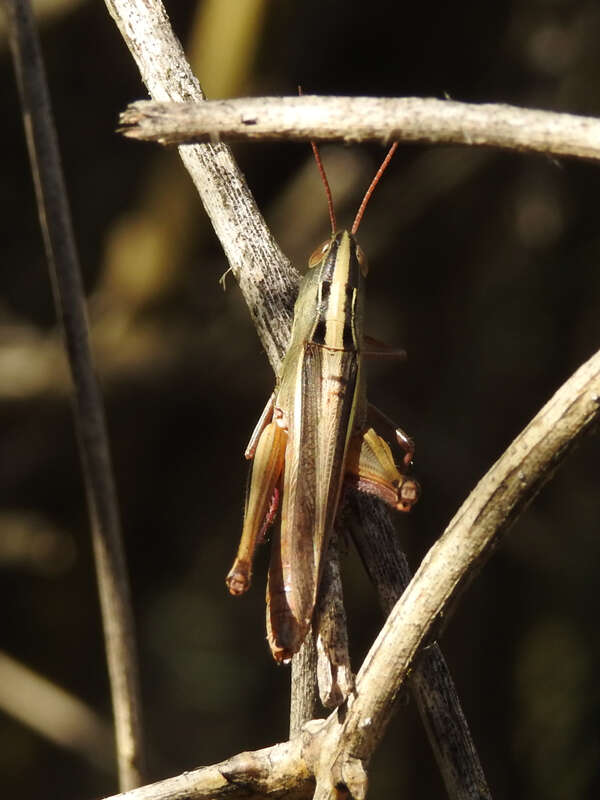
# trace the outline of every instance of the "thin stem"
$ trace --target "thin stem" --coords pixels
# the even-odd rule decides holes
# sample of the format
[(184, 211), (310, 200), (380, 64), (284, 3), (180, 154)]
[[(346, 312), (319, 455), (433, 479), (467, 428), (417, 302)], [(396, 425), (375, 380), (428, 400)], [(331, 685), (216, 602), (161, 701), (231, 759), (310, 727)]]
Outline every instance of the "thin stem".
[(47, 86), (37, 31), (28, 0), (4, 0), (8, 21), (9, 37), (21, 99), (25, 129), (46, 253), (49, 264), (57, 315), (62, 326), (74, 387), (74, 412), (90, 517), (115, 721), (120, 785), (123, 790), (139, 786), (143, 779), (143, 744), (138, 671), (128, 582), (102, 401), (92, 363), (82, 283)]

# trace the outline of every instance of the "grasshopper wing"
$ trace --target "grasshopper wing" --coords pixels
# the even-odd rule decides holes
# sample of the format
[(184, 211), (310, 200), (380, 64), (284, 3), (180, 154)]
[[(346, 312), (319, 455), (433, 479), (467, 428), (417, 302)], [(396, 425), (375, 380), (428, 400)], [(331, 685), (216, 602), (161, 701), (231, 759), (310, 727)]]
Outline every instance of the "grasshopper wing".
[(274, 658), (287, 661), (300, 647), (312, 619), (322, 568), (322, 556), (326, 549), (338, 506), (348, 443), (352, 431), (356, 388), (358, 384), (359, 358), (356, 351), (337, 350), (308, 343), (300, 363), (301, 374), (289, 421), (283, 484), (283, 501), (280, 539), (273, 545), (267, 594), (268, 606), (267, 618), (268, 636)]

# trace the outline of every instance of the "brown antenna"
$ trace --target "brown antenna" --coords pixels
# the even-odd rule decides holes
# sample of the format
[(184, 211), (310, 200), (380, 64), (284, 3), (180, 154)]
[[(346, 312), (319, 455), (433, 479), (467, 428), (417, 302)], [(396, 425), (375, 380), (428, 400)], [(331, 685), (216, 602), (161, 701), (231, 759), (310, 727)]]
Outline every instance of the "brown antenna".
[(398, 146), (398, 142), (395, 142), (391, 147), (378, 170), (365, 194), (357, 213), (351, 229), (352, 235), (356, 234), (363, 217), (365, 209), (372, 195), (375, 188)]
[(316, 142), (311, 141), (311, 147), (312, 147), (315, 159), (325, 190), (327, 201), (332, 232), (332, 235), (335, 235), (337, 227), (332, 195), (330, 187)]
[[(316, 142), (311, 140), (310, 142), (318, 169), (325, 189), (332, 232), (332, 235), (335, 235), (337, 226), (331, 190)], [(302, 97), (302, 87), (298, 84), (298, 95)]]

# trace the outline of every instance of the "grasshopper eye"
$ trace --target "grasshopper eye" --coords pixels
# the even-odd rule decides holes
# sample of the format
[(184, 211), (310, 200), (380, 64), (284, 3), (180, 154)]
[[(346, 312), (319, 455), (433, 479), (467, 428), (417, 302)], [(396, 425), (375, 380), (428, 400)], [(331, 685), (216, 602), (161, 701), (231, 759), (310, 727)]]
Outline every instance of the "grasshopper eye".
[(365, 254), (361, 247), (357, 243), (356, 250), (356, 255), (362, 275), (365, 277), (367, 276), (369, 269), (368, 261)]
[(329, 249), (331, 244), (331, 240), (327, 240), (314, 250), (309, 259), (308, 264), (309, 269), (313, 268), (320, 264), (324, 257), (327, 253)]

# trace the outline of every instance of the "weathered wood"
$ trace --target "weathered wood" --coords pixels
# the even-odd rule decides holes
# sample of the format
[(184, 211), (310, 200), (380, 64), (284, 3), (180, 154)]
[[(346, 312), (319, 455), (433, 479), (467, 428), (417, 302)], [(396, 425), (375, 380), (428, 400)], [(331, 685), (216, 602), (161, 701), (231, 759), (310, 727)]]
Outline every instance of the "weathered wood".
[(221, 140), (230, 141), (254, 139), (308, 141), (342, 141), (348, 143), (375, 141), (386, 144), (392, 141), (455, 144), (490, 147), (590, 159), (600, 159), (600, 122), (597, 118), (523, 108), (502, 104), (472, 104), (429, 98), (326, 97), (305, 95), (301, 97), (277, 97), (245, 98), (185, 104), (134, 102), (120, 115), (121, 130), (128, 137), (153, 141), (168, 145), (190, 142)]

